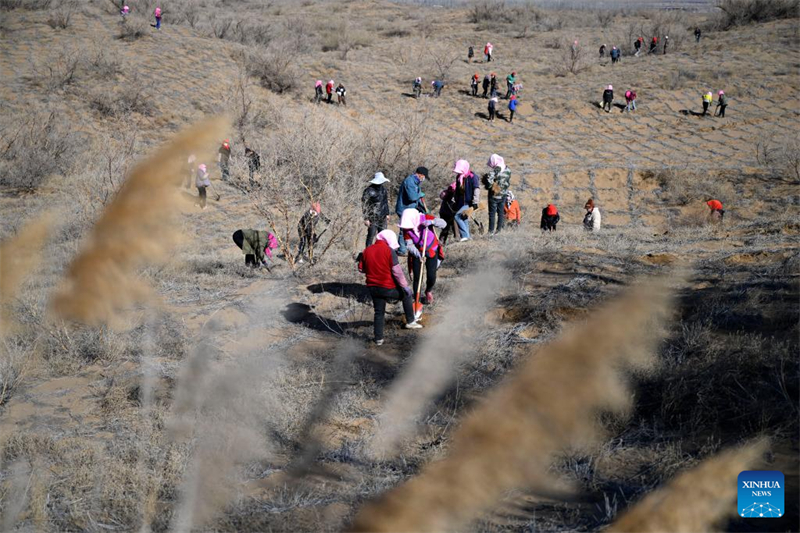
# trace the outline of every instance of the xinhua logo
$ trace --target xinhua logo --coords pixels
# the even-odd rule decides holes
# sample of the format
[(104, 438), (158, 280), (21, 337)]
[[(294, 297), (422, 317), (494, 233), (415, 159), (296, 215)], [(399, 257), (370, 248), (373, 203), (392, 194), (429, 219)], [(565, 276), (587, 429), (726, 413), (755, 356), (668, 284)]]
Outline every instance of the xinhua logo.
[(738, 513), (741, 517), (752, 518), (777, 518), (784, 515), (784, 475), (779, 471), (742, 471), (738, 477)]

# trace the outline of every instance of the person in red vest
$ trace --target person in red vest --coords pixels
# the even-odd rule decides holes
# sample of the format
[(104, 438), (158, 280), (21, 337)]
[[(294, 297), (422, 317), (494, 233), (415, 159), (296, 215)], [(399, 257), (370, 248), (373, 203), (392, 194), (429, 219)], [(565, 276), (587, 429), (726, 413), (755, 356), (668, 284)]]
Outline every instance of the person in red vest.
[(706, 202), (710, 210), (710, 218), (712, 222), (718, 223), (722, 222), (724, 214), (723, 204), (718, 200), (712, 199)]
[(388, 301), (401, 301), (406, 320), (405, 329), (419, 329), (424, 326), (415, 321), (412, 298), (412, 291), (401, 267), (396, 251), (399, 246), (397, 235), (392, 230), (383, 230), (377, 234), (375, 244), (368, 247), (358, 256), (358, 270), (366, 275), (366, 283), (373, 301), (374, 313), (374, 336), (376, 345), (381, 346), (384, 342), (384, 331), (386, 306)]
[(332, 97), (334, 90), (334, 80), (330, 80), (326, 85), (325, 87), (327, 98), (326, 102), (330, 104), (331, 102), (332, 104)]

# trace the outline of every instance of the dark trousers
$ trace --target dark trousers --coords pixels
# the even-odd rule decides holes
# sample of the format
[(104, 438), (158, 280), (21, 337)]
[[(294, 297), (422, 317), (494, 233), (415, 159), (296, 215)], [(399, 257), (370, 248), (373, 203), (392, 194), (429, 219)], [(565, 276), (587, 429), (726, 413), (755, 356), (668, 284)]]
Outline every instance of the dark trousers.
[(496, 111), (494, 107), (490, 107), (488, 108), (488, 112), (489, 118), (487, 119), (491, 121), (494, 120), (496, 113)]
[(509, 122), (513, 122), (514, 115), (515, 111), (513, 110), (509, 110), (510, 115), (509, 120)]
[(703, 116), (707, 115), (709, 104), (708, 102), (704, 101), (703, 104)]
[(484, 84), (483, 86), (483, 90), (482, 97), (485, 98), (487, 97), (488, 90), (489, 88), (488, 84)]
[(206, 188), (205, 186), (199, 187), (198, 185), (197, 190), (198, 188), (199, 198), (199, 202), (201, 207), (205, 207), (207, 202), (207, 193)]
[(302, 257), (303, 253), (307, 245), (311, 249), (313, 238), (313, 232), (303, 232), (301, 229), (299, 232), (300, 243), (299, 241), (298, 257)]
[(509, 83), (507, 83), (507, 92), (505, 96), (506, 99), (509, 99), (513, 91), (513, 84)]
[(387, 222), (386, 217), (378, 221), (371, 220), (366, 239), (366, 248), (373, 244), (376, 236), (379, 232), (385, 230), (387, 227)]
[(719, 105), (718, 116), (720, 117), (724, 117), (725, 115), (725, 110), (727, 106), (725, 105)]
[(369, 287), (374, 307), (374, 334), (375, 340), (382, 340), (384, 336), (385, 314), (387, 302), (392, 301), (401, 301), (407, 324), (414, 321), (414, 314), (411, 296), (407, 294), (404, 290), (399, 288), (389, 289), (381, 287)]
[(501, 231), (503, 229), (505, 222), (504, 211), (503, 207), (505, 202), (505, 195), (500, 195), (496, 196), (490, 195), (488, 199), (489, 223), (489, 232), (491, 233), (495, 232), (495, 227), (497, 232)]
[(327, 103), (331, 103), (332, 101), (332, 93), (328, 93), (327, 96)]
[(229, 176), (230, 176), (229, 169), (229, 162), (225, 160), (221, 160), (219, 164), (219, 165), (221, 172), (221, 176), (222, 180), (228, 180)]
[[(426, 293), (431, 291), (435, 285), (438, 265), (438, 257), (426, 257), (425, 262), (426, 279), (425, 290)], [(412, 272), (413, 284), (413, 297), (415, 301), (417, 296), (417, 291), (420, 281), (422, 261), (418, 257), (410, 255), (409, 260)]]
[(471, 86), (472, 92), (472, 96), (475, 97), (477, 96), (478, 90), (478, 85), (476, 84)]
[(413, 91), (416, 99), (420, 98), (422, 89), (421, 86), (415, 85), (413, 88)]
[(318, 104), (321, 102), (322, 98), (322, 94), (323, 94), (321, 89), (317, 89), (315, 92), (315, 97), (314, 101), (317, 105)]
[(604, 99), (603, 104), (603, 110), (605, 110), (609, 113), (612, 107), (612, 101), (605, 101)]

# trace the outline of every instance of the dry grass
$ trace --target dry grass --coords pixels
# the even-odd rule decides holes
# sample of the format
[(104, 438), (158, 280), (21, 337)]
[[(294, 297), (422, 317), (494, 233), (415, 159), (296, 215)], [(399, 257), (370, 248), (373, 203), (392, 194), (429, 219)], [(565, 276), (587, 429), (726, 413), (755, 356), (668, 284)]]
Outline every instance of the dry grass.
[(626, 512), (612, 524), (608, 531), (631, 533), (654, 533), (664, 531), (683, 533), (714, 530), (724, 518), (736, 514), (737, 478), (742, 471), (753, 469), (760, 464), (767, 449), (767, 441), (762, 441), (730, 450), (705, 460), (697, 466), (680, 474), (665, 487), (652, 492)]
[[(556, 454), (565, 448), (580, 447), (597, 437), (594, 418), (600, 409), (622, 413), (630, 408), (630, 393), (619, 372), (626, 368), (645, 368), (652, 365), (652, 353), (670, 311), (670, 294), (661, 280), (637, 288), (604, 309), (594, 312), (586, 322), (576, 326), (527, 360), (505, 384), (489, 395), (485, 402), (467, 417), (453, 435), (454, 442), (447, 458), (428, 466), (420, 475), (360, 510), (352, 527), (353, 531), (437, 531), (464, 526), (498, 501), (504, 492), (523, 486), (545, 487), (551, 478), (548, 469)], [(618, 319), (623, 314), (630, 318), (623, 322)]]
[(200, 124), (184, 132), (150, 158), (135, 167), (112, 202), (107, 207), (94, 227), (84, 251), (72, 261), (63, 285), (53, 300), (53, 309), (61, 317), (93, 324), (112, 322), (120, 311), (132, 304), (142, 302), (151, 296), (150, 290), (137, 278), (136, 270), (147, 264), (163, 260), (176, 241), (177, 233), (172, 220), (180, 204), (174, 190), (182, 181), (182, 171), (189, 154), (204, 153), (224, 135), (228, 123), (223, 119), (213, 119)]

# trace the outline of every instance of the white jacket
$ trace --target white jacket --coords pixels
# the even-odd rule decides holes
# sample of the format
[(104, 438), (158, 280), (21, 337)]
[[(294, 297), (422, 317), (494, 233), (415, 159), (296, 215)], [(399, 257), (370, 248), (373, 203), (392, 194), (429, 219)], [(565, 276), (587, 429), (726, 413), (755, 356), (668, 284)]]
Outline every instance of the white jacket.
[(601, 215), (598, 207), (594, 207), (591, 212), (587, 212), (583, 221), (585, 228), (592, 231), (596, 231), (600, 230), (601, 226)]

